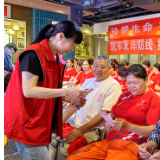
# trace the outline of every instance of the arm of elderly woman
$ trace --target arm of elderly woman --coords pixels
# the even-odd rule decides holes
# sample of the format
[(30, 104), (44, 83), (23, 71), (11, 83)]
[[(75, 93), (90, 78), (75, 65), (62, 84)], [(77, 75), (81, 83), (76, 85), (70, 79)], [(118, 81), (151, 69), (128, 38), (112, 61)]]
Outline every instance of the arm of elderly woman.
[(38, 87), (37, 84), (39, 76), (33, 74), (27, 71), (23, 71), (22, 74), (22, 87), (24, 96), (28, 98), (43, 98), (43, 99), (59, 97), (67, 96), (70, 97), (75, 98), (79, 96), (83, 96), (83, 92), (84, 94), (86, 91), (74, 89), (72, 88), (55, 89), (40, 87)]
[(117, 119), (114, 114), (110, 113), (110, 115), (116, 120), (112, 120), (111, 125), (112, 123), (112, 130), (110, 126), (109, 129), (111, 129), (107, 131), (120, 130), (118, 131), (126, 130), (137, 134), (141, 136), (148, 137), (151, 135), (152, 130), (156, 129), (155, 128), (155, 125), (141, 126), (133, 124), (130, 123), (123, 119)]

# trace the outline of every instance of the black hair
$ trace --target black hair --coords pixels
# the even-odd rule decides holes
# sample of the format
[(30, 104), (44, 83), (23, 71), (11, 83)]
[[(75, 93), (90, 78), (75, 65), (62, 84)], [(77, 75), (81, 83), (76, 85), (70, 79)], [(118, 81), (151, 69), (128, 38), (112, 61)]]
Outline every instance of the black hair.
[(112, 63), (116, 65), (120, 64), (119, 63), (116, 59), (110, 59), (111, 63)]
[(144, 62), (143, 60), (143, 64), (149, 67), (150, 67), (150, 61), (149, 60), (145, 60)]
[(78, 60), (77, 63), (77, 65), (81, 67), (81, 71), (83, 71), (82, 65), (84, 60)]
[(115, 66), (112, 62), (111, 65), (111, 66), (115, 71)]
[(89, 64), (93, 65), (93, 60), (92, 59), (88, 59), (89, 63)]
[(52, 36), (54, 36), (58, 33), (64, 33), (65, 38), (68, 39), (73, 39), (73, 40), (76, 44), (80, 44), (83, 38), (82, 32), (78, 27), (76, 23), (69, 21), (65, 20), (67, 21), (62, 21), (54, 25), (53, 24), (49, 24), (44, 27), (39, 33), (37, 37), (32, 43), (33, 44), (38, 43), (44, 39), (48, 39)]
[(83, 63), (84, 60), (78, 60), (77, 62), (77, 66), (78, 65), (81, 67)]
[(126, 76), (126, 71), (128, 69), (124, 66), (123, 66), (119, 68), (117, 73), (118, 73), (119, 76), (124, 77)]
[(74, 59), (70, 58), (66, 59), (71, 61), (71, 63), (74, 63)]
[(8, 43), (5, 47), (9, 49), (13, 48), (16, 53), (17, 49), (17, 48), (15, 44), (13, 43)]
[[(94, 63), (92, 62), (88, 59), (85, 59), (83, 62), (86, 62), (84, 61), (88, 62), (89, 65), (92, 65)], [(82, 63), (82, 64), (83, 64), (84, 63)]]
[(78, 59), (74, 58), (74, 60), (78, 61)]
[(147, 76), (147, 73), (145, 69), (142, 65), (138, 64), (134, 64), (130, 66), (126, 71), (126, 76), (131, 75), (136, 76), (134, 77), (140, 78), (146, 80)]
[(160, 72), (160, 64), (158, 63), (154, 64), (153, 66), (159, 70)]
[(120, 69), (121, 67), (125, 67), (125, 64), (123, 63), (119, 64), (118, 64), (117, 68)]
[(129, 62), (127, 61), (126, 61), (123, 63), (127, 66), (129, 66)]

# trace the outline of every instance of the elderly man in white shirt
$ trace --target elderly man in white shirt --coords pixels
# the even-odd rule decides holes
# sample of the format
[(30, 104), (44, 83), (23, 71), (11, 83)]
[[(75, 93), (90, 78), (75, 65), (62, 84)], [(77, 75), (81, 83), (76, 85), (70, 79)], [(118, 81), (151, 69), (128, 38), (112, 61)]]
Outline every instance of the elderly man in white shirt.
[[(100, 116), (100, 112), (109, 113), (113, 106), (117, 101), (122, 92), (121, 88), (118, 82), (115, 80), (110, 76), (109, 75), (109, 71), (111, 64), (110, 60), (105, 56), (103, 55), (99, 55), (101, 56), (96, 57), (93, 64), (93, 73), (95, 77), (90, 79), (87, 79), (82, 85), (80, 89), (82, 90), (89, 89), (93, 89), (86, 97), (86, 101), (85, 105), (76, 112), (76, 117), (73, 124), (71, 125), (75, 128), (66, 136), (65, 143), (59, 148), (58, 160), (65, 160), (68, 155), (67, 149), (71, 144), (72, 142), (78, 138), (83, 135), (89, 144), (90, 143), (94, 142), (100, 139), (100, 135), (98, 129), (102, 127), (104, 121), (101, 115)], [(63, 116), (63, 123), (67, 120), (66, 117), (71, 116), (74, 112), (73, 108), (72, 107), (68, 107), (65, 112)]]

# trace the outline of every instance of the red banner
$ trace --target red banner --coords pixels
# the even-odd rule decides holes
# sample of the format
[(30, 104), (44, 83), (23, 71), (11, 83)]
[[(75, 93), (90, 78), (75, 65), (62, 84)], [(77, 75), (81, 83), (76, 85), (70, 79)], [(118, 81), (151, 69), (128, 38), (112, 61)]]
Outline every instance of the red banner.
[(114, 25), (109, 26), (108, 34), (109, 38), (108, 49), (109, 47), (109, 55), (114, 55), (133, 54), (153, 55), (160, 55), (160, 17), (156, 18), (155, 18), (138, 21), (131, 22)]
[(4, 6), (4, 16), (7, 16), (7, 6)]

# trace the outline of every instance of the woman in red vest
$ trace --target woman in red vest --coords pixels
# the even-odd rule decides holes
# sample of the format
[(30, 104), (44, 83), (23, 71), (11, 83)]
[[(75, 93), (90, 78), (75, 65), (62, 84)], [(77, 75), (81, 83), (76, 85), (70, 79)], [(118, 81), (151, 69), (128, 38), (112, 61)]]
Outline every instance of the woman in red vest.
[(64, 55), (73, 50), (76, 44), (80, 44), (82, 40), (82, 33), (80, 29), (72, 22), (68, 21), (63, 21), (54, 25), (50, 24), (44, 27), (40, 32), (36, 40), (28, 47), (19, 54), (17, 58), (16, 64), (11, 76), (10, 82), (7, 89), (6, 93), (4, 97), (4, 134), (6, 134), (8, 138), (14, 140), (16, 144), (18, 151), (21, 156), (23, 160), (29, 160), (33, 159), (38, 160), (48, 160), (48, 145), (51, 140), (51, 135), (52, 131), (61, 137), (62, 135), (62, 97), (66, 97), (64, 96), (76, 98), (86, 92), (70, 88), (68, 89), (65, 88), (61, 89), (65, 64), (59, 55)]

